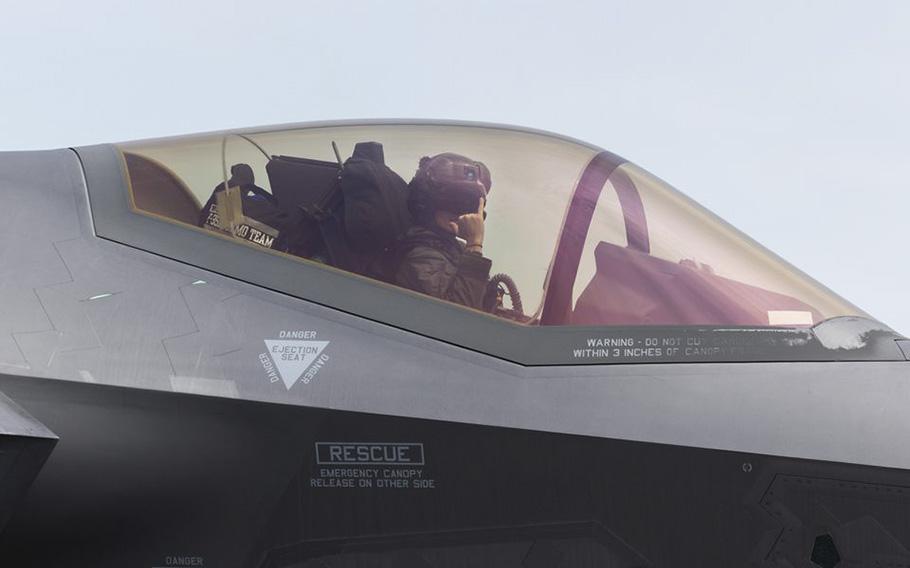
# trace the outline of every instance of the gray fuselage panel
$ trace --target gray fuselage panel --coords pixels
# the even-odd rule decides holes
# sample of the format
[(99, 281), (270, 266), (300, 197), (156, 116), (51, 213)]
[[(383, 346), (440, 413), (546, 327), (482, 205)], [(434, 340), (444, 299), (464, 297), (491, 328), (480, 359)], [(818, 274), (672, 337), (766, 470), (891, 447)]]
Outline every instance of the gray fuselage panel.
[[(910, 452), (901, 441), (910, 437), (908, 365), (903, 362), (720, 363), (525, 367), (232, 279), (95, 236), (80, 163), (73, 150), (0, 154), (0, 190), (6, 203), (16, 204), (0, 227), (2, 257), (0, 321), (0, 371), (6, 374), (435, 420), (910, 469)], [(317, 343), (319, 365), (307, 365), (296, 380), (287, 380), (265, 354), (287, 340)]]

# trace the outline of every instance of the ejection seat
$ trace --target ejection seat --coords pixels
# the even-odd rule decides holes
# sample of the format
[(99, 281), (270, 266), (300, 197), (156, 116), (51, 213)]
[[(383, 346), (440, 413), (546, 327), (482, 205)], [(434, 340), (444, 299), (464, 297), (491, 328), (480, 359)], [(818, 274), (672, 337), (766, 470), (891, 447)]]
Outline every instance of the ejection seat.
[[(709, 267), (690, 260), (675, 262), (652, 255), (648, 220), (639, 190), (631, 178), (619, 167), (624, 161), (608, 152), (602, 152), (591, 163), (580, 179), (568, 211), (554, 266), (542, 320), (545, 325), (562, 324), (599, 326), (676, 325), (711, 325), (768, 326), (786, 319), (789, 325), (796, 321), (811, 323), (821, 322), (821, 314), (809, 305), (792, 297), (719, 276)], [(621, 246), (604, 241), (599, 242), (594, 249), (595, 274), (572, 306), (571, 300), (579, 265), (595, 211), (605, 186), (615, 191), (621, 210), (628, 246)]]
[(813, 322), (819, 322), (822, 316), (810, 306), (794, 298), (716, 275), (709, 267), (691, 261), (673, 262), (653, 256), (646, 252), (601, 241), (594, 250), (596, 268), (594, 276), (578, 298), (572, 316), (573, 325), (721, 325), (768, 326), (773, 313), (809, 313)]

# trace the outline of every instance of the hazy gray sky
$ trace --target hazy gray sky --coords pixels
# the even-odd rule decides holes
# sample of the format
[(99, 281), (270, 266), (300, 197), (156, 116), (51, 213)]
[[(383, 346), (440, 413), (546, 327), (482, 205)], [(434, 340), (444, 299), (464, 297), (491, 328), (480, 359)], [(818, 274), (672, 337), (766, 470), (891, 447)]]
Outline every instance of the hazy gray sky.
[(245, 126), (342, 118), (450, 118), (509, 123), (556, 131), (603, 146), (654, 172), (882, 321), (910, 334), (910, 305), (904, 292), (910, 271), (905, 258), (910, 181), (910, 2), (650, 2), (558, 1), (463, 2), (402, 1), (349, 2), (122, 1), (4, 2), (0, 131), (1, 150), (51, 148)]

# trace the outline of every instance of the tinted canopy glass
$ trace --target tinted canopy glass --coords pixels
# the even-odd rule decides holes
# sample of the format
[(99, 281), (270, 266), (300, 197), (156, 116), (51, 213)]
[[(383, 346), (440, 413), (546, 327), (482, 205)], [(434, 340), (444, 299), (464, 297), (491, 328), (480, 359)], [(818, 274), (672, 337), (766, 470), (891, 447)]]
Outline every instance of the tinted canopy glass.
[(399, 288), (404, 293), (452, 303), (525, 325), (568, 326), (708, 326), (807, 327), (836, 316), (864, 314), (648, 172), (608, 152), (555, 136), (506, 128), (450, 125), (388, 125), (380, 124), (244, 131), (121, 144), (134, 211), (198, 228), (201, 242), (212, 235), (296, 262), (309, 263)]

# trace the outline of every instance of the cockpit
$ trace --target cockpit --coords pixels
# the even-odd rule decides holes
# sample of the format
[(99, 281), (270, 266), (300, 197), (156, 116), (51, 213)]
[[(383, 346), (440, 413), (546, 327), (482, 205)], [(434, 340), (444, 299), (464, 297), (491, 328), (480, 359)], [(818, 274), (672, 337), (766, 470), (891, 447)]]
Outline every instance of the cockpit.
[[(198, 229), (199, 242), (215, 237), (272, 255), (400, 288), (402, 293), (422, 294), (395, 281), (402, 241), (418, 222), (409, 203), (422, 158), (447, 154), (466, 156), (487, 168), (492, 182), (484, 196), (482, 257), (491, 263), (483, 278), (482, 303), (460, 306), (524, 326), (723, 326), (809, 328), (833, 317), (866, 315), (649, 172), (607, 151), (554, 135), (503, 127), (436, 124), (355, 124), (253, 130), (118, 144), (128, 175), (132, 208), (139, 213)], [(451, 239), (463, 252), (471, 243), (458, 234)], [(427, 301), (460, 302), (427, 294)]]

